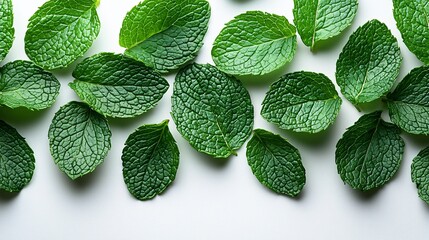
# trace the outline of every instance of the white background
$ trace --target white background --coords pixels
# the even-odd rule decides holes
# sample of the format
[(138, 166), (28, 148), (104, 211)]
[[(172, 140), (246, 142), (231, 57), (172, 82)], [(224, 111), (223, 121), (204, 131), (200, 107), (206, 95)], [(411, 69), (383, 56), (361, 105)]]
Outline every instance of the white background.
[[(337, 173), (334, 157), (335, 145), (347, 127), (353, 124), (361, 115), (345, 98), (337, 122), (325, 132), (317, 135), (296, 134), (281, 130), (263, 120), (259, 114), (263, 98), (271, 82), (277, 79), (279, 75), (253, 81), (245, 81), (255, 107), (255, 127), (268, 129), (285, 137), (300, 150), (307, 173), (307, 182), (301, 195), (296, 199), (278, 195), (268, 190), (257, 181), (247, 164), (244, 145), (238, 152), (238, 156), (225, 160), (214, 159), (195, 151), (178, 133), (170, 120), (170, 127), (181, 151), (180, 165), (175, 182), (161, 195), (150, 201), (142, 202), (135, 199), (128, 193), (122, 177), (121, 152), (127, 136), (143, 123), (158, 123), (165, 119), (169, 120), (171, 88), (155, 109), (135, 119), (123, 120), (110, 120), (113, 135), (112, 148), (103, 164), (92, 174), (74, 182), (68, 179), (57, 167), (50, 156), (47, 135), (48, 129), (55, 112), (63, 105), (78, 98), (67, 85), (72, 80), (71, 73), (75, 65), (55, 73), (62, 85), (60, 96), (53, 107), (41, 112), (0, 108), (0, 118), (12, 125), (25, 137), (35, 152), (36, 168), (34, 176), (29, 185), (18, 194), (0, 193), (0, 239), (220, 239), (429, 239), (429, 206), (419, 199), (415, 185), (411, 182), (410, 169), (412, 158), (429, 143), (429, 138), (403, 134), (406, 144), (404, 160), (400, 169), (393, 179), (381, 189), (372, 193), (357, 192), (344, 184)], [(420, 63), (405, 46), (393, 20), (391, 0), (361, 0), (354, 24), (342, 34), (313, 53), (298, 40), (297, 53), (292, 63), (285, 68), (283, 73), (301, 70), (322, 72), (335, 82), (335, 64), (341, 50), (350, 35), (357, 27), (374, 18), (386, 23), (398, 39), (404, 59), (399, 80)], [(210, 55), (211, 45), (224, 24), (235, 16), (248, 10), (261, 10), (286, 16), (292, 23), (293, 0), (210, 0), (212, 15), (205, 43), (196, 61), (200, 63), (212, 63)], [(104, 51), (122, 53), (117, 40), (123, 17), (140, 0), (102, 0), (98, 10), (102, 26), (99, 36), (85, 57)], [(23, 41), (28, 19), (45, 0), (13, 0), (14, 6), (16, 37), (13, 47), (3, 64), (16, 59), (26, 59)], [(381, 106), (371, 105), (364, 108), (367, 112)], [(174, 78), (173, 74), (166, 76), (171, 86)]]

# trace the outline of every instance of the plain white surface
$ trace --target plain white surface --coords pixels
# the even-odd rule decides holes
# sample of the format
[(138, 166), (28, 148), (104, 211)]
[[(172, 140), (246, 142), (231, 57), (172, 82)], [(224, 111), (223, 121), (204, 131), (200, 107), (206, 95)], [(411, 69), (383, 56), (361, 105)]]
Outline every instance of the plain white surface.
[[(60, 96), (53, 107), (45, 111), (33, 113), (28, 111), (0, 108), (0, 118), (12, 125), (25, 137), (35, 152), (36, 170), (31, 183), (17, 195), (0, 193), (0, 239), (6, 239), (217, 239), (425, 239), (429, 238), (429, 207), (418, 198), (415, 186), (410, 179), (410, 167), (412, 158), (428, 143), (429, 138), (402, 135), (406, 142), (404, 160), (400, 169), (394, 178), (380, 190), (369, 194), (358, 193), (343, 183), (337, 173), (334, 157), (335, 145), (347, 127), (353, 124), (361, 114), (345, 98), (339, 117), (333, 126), (323, 133), (315, 135), (296, 134), (281, 130), (263, 120), (259, 114), (263, 98), (271, 83), (278, 77), (245, 83), (251, 95), (255, 109), (255, 128), (264, 128), (278, 133), (287, 138), (300, 150), (307, 173), (307, 183), (299, 198), (293, 199), (275, 194), (263, 187), (252, 174), (245, 157), (245, 145), (238, 152), (238, 157), (232, 157), (224, 161), (211, 158), (195, 151), (176, 131), (174, 122), (170, 120), (170, 127), (181, 151), (180, 165), (175, 182), (160, 196), (151, 201), (139, 202), (128, 193), (122, 177), (121, 152), (127, 136), (143, 123), (157, 123), (169, 118), (172, 87), (154, 110), (135, 119), (123, 120), (110, 120), (113, 135), (112, 148), (105, 161), (94, 173), (75, 182), (68, 179), (55, 165), (50, 155), (47, 134), (49, 126), (55, 112), (63, 105), (78, 98), (67, 85), (72, 80), (71, 73), (75, 64), (67, 69), (55, 72), (62, 85)], [(404, 45), (393, 18), (391, 0), (361, 0), (354, 24), (341, 35), (313, 53), (298, 40), (298, 50), (293, 62), (284, 69), (284, 73), (302, 70), (322, 72), (334, 81), (336, 61), (342, 48), (350, 35), (357, 27), (374, 18), (384, 21), (398, 39), (404, 59), (399, 80), (414, 67), (422, 65)], [(240, 13), (250, 10), (261, 10), (286, 16), (292, 23), (293, 0), (210, 0), (212, 15), (205, 43), (196, 61), (200, 63), (212, 63), (210, 55), (211, 45), (224, 24)], [(104, 51), (122, 53), (117, 40), (124, 15), (140, 0), (102, 0), (98, 10), (102, 26), (99, 36), (85, 57)], [(13, 47), (2, 65), (15, 59), (27, 59), (24, 50), (24, 37), (28, 19), (45, 0), (13, 0), (14, 6), (16, 37)], [(166, 76), (171, 86), (175, 74)], [(369, 105), (365, 110), (377, 108)]]

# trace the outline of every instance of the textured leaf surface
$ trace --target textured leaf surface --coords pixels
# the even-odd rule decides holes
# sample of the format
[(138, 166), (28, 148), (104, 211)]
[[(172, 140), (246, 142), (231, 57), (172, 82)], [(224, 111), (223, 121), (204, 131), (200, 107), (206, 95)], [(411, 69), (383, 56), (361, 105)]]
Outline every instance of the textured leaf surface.
[(0, 63), (5, 57), (9, 51), (12, 46), (14, 38), (13, 17), (13, 9), (11, 0), (0, 0)]
[(265, 130), (259, 129), (255, 129), (253, 136), (247, 145), (247, 152), (246, 152), (248, 163), (251, 168), (253, 173), (262, 184), (274, 191), (278, 193), (288, 195), (294, 197), (298, 195), (304, 187), (306, 181), (304, 165), (302, 165), (301, 158), (299, 151), (286, 140), (279, 136)]
[(59, 81), (55, 77), (54, 75), (45, 71), (31, 62), (18, 60), (17, 61), (11, 62), (3, 66), (0, 70), (0, 105), (4, 105), (13, 108), (24, 107), (33, 110), (41, 110), (50, 107), (55, 101), (59, 93), (60, 85)]
[(402, 59), (399, 47), (397, 41), (385, 24), (382, 23), (377, 20), (372, 20), (357, 29), (351, 36), (348, 42), (345, 46), (337, 62), (336, 78), (342, 92), (347, 99), (355, 105), (376, 100), (388, 92), (398, 76)]
[(429, 67), (421, 67), (414, 69), (400, 82), (394, 91), (387, 96), (387, 101), (390, 117), (393, 123), (394, 123), (405, 131), (414, 134), (422, 134), (429, 135)]
[(219, 158), (225, 158), (235, 153), (235, 151), (241, 147), (250, 135), (253, 128), (253, 120), (254, 114), (249, 94), (238, 80), (220, 71), (215, 67), (210, 65), (205, 65), (193, 64), (181, 70), (176, 77), (172, 99), (172, 115), (178, 130), (187, 141), (197, 150)]
[(30, 19), (25, 37), (25, 50), (28, 57), (38, 65), (45, 69), (51, 70), (66, 67), (84, 54), (91, 46), (98, 35), (100, 28), (100, 22), (96, 10), (98, 3), (96, 0), (49, 0), (38, 9)]
[(429, 64), (429, 1), (425, 0), (393, 0), (394, 8), (394, 16), (397, 23), (397, 26), (401, 33), (404, 42), (411, 52), (413, 52), (417, 57), (419, 59), (426, 64)]
[(67, 174), (71, 179), (75, 179), (94, 171), (96, 167), (103, 162), (111, 146), (111, 133), (106, 119), (101, 115), (94, 111), (84, 103), (75, 102), (71, 102), (60, 108), (60, 109), (55, 115), (49, 130), (49, 138), (51, 153), (60, 170)]
[(413, 159), (413, 162), (411, 168), (412, 180), (416, 185), (418, 190), (418, 194), (420, 198), (429, 204), (429, 148), (427, 148), (423, 150)]
[(212, 53), (213, 61), (220, 70), (233, 75), (264, 75), (280, 68), (292, 60), (296, 51), (297, 44), (295, 27), (289, 23), (285, 17), (258, 11), (250, 11), (235, 17), (234, 19), (227, 24), (216, 39), (213, 46)]
[(356, 14), (358, 7), (358, 0), (294, 0), (294, 7), (293, 11), (294, 17), (294, 22), (304, 44), (312, 48), (313, 49), (318, 42), (328, 39), (340, 34), (345, 29), (350, 26)]
[(363, 116), (351, 127), (349, 127), (337, 144), (335, 157), (338, 171), (343, 181), (349, 185), (354, 189), (365, 191), (380, 187), (390, 180), (397, 171), (401, 163), (404, 150), (404, 142), (400, 136), (400, 129), (392, 124), (385, 122), (381, 119), (381, 112), (374, 112)]
[(35, 167), (35, 160), (32, 149), (28, 145), (24, 138), (12, 127), (0, 120), (0, 189), (11, 192), (19, 192), (29, 183), (32, 178)]
[(270, 122), (277, 124), (281, 128), (301, 132), (315, 133), (324, 130), (336, 120), (342, 101), (339, 97), (331, 80), (324, 75), (310, 72), (297, 72), (286, 74), (271, 86), (264, 100), (261, 115)]
[(121, 55), (110, 53), (101, 53), (86, 59), (76, 67), (72, 75), (77, 79), (69, 85), (85, 103), (90, 105), (93, 109), (102, 114), (107, 116), (120, 118), (133, 117), (142, 114), (155, 106), (167, 90), (169, 86), (168, 82), (157, 73), (147, 67), (142, 63)]
[(160, 194), (174, 181), (179, 163), (179, 150), (175, 141), (168, 128), (168, 122), (167, 120), (159, 124), (147, 125), (141, 126), (137, 131), (130, 135), (127, 140), (122, 155), (124, 180), (131, 194), (140, 200), (149, 200)]
[(145, 0), (133, 8), (124, 19), (120, 33), (120, 46), (127, 48), (125, 54), (142, 62), (147, 66), (155, 69), (160, 72), (167, 72), (178, 68), (189, 61), (194, 59), (203, 44), (203, 39), (207, 31), (210, 14), (210, 4), (205, 0)]

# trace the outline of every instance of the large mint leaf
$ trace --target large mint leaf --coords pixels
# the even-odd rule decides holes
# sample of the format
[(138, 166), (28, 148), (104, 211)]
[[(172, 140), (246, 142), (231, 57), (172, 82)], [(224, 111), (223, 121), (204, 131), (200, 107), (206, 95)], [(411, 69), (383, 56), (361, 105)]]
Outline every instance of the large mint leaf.
[(394, 91), (387, 96), (387, 103), (391, 120), (398, 126), (405, 131), (414, 134), (422, 134), (429, 135), (429, 90), (428, 92), (429, 84), (429, 67), (421, 67), (414, 69), (400, 82)]
[(71, 102), (60, 108), (60, 109), (55, 115), (50, 127), (48, 136), (50, 144), (50, 150), (55, 162), (61, 170), (74, 180), (95, 170), (95, 168), (103, 162), (111, 146), (111, 133), (106, 119), (101, 115), (93, 110), (84, 103), (75, 102)]
[(370, 102), (378, 99), (389, 91), (398, 76), (402, 59), (396, 38), (391, 33), (387, 26), (377, 20), (372, 20), (360, 27), (351, 35), (349, 40), (343, 49), (337, 62), (336, 76), (337, 82), (346, 98), (355, 105)]
[(176, 77), (172, 99), (172, 115), (178, 130), (187, 141), (197, 150), (219, 158), (225, 158), (235, 153), (235, 151), (241, 147), (250, 135), (253, 128), (253, 119), (254, 115), (252, 103), (248, 92), (238, 80), (220, 71), (216, 67), (209, 65), (205, 65), (194, 64), (188, 66), (180, 71)]
[(212, 53), (213, 61), (220, 70), (229, 74), (236, 75), (263, 75), (274, 71), (280, 68), (292, 60), (296, 51), (297, 44), (296, 37), (296, 28), (288, 22), (285, 17), (258, 11), (250, 11), (237, 16), (225, 26), (216, 39), (213, 46)]
[(281, 128), (301, 132), (315, 133), (324, 130), (334, 122), (339, 112), (342, 101), (335, 89), (334, 85), (329, 78), (322, 74), (307, 72), (295, 72), (283, 76), (276, 82), (272, 84), (264, 100), (261, 115), (270, 122), (277, 124)]
[(410, 51), (414, 53), (417, 57), (419, 59), (426, 64), (429, 64), (429, 1), (425, 0), (393, 0), (394, 8), (394, 17), (397, 23), (397, 26), (401, 33), (403, 39), (406, 45)]
[(294, 18), (294, 22), (304, 44), (313, 49), (318, 42), (331, 38), (338, 35), (351, 24), (356, 14), (358, 7), (358, 0), (294, 0), (294, 7), (293, 12)]
[(247, 152), (246, 152), (248, 163), (251, 168), (253, 173), (262, 184), (274, 191), (278, 193), (294, 197), (298, 195), (304, 187), (306, 181), (304, 165), (302, 165), (300, 152), (285, 139), (268, 131), (260, 129), (255, 129), (253, 136), (247, 145)]
[(166, 72), (176, 69), (195, 58), (203, 43), (203, 39), (208, 29), (208, 23), (210, 16), (210, 4), (205, 0), (145, 0), (136, 6), (126, 15), (121, 28), (119, 40), (121, 46), (127, 48), (125, 54), (142, 62), (147, 66), (155, 69), (160, 72)]
[(401, 163), (404, 150), (404, 142), (400, 136), (400, 129), (390, 123), (385, 122), (381, 118), (381, 112), (374, 112), (363, 116), (352, 126), (347, 130), (337, 144), (335, 156), (338, 171), (343, 181), (349, 185), (354, 189), (365, 191), (380, 187), (390, 180), (397, 171)]
[(106, 116), (124, 118), (137, 116), (153, 108), (162, 97), (167, 90), (169, 86), (168, 82), (157, 73), (147, 67), (142, 63), (121, 55), (110, 53), (100, 53), (84, 60), (74, 69), (73, 76), (77, 79), (69, 85), (77, 94), (80, 98), (98, 112)]
[(413, 162), (411, 168), (412, 180), (416, 185), (418, 190), (418, 194), (420, 198), (429, 204), (429, 148), (426, 148), (420, 152), (419, 153), (413, 160)]
[(132, 134), (127, 139), (122, 155), (123, 171), (124, 180), (130, 193), (139, 200), (149, 200), (160, 194), (174, 181), (179, 163), (179, 150), (175, 140), (169, 130), (168, 125), (168, 119), (159, 124), (144, 125), (139, 128)]
[(0, 70), (0, 105), (4, 105), (11, 108), (25, 107), (31, 110), (41, 110), (50, 107), (55, 101), (59, 93), (60, 85), (59, 81), (50, 73), (45, 71), (31, 62), (18, 60), (17, 61), (11, 62), (3, 66)]
[(11, 0), (0, 0), (0, 62), (3, 60), (8, 53), (12, 45), (14, 39), (13, 16), (13, 9)]
[(33, 152), (23, 137), (12, 127), (0, 120), (0, 189), (11, 192), (19, 192), (29, 183), (32, 178), (35, 167), (35, 160)]
[(98, 4), (98, 0), (49, 0), (38, 9), (30, 19), (25, 37), (25, 50), (28, 57), (38, 65), (45, 69), (50, 70), (66, 67), (84, 54), (91, 46), (98, 35), (100, 28), (100, 22), (96, 10)]

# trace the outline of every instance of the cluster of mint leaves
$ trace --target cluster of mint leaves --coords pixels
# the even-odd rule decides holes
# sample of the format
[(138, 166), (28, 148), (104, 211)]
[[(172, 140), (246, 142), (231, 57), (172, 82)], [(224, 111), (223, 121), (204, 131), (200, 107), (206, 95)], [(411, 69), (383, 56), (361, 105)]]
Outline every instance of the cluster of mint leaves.
[[(351, 24), (358, 10), (358, 0), (294, 0), (294, 27), (285, 17), (258, 11), (250, 11), (239, 15), (225, 25), (214, 42), (212, 55), (215, 65), (191, 63), (202, 46), (211, 13), (210, 4), (205, 0), (144, 0), (129, 11), (123, 22), (118, 43), (126, 49), (124, 54), (100, 53), (85, 59), (77, 65), (72, 74), (75, 80), (69, 84), (82, 101), (69, 103), (61, 107), (52, 120), (48, 135), (52, 157), (60, 169), (73, 180), (93, 171), (102, 163), (111, 147), (111, 133), (107, 118), (129, 118), (138, 116), (155, 107), (169, 88), (169, 82), (161, 75), (178, 69), (173, 88), (171, 115), (179, 132), (196, 150), (217, 158), (227, 158), (243, 146), (249, 137), (246, 154), (249, 166), (258, 180), (273, 191), (294, 197), (300, 193), (307, 180), (299, 151), (281, 136), (262, 129), (253, 130), (254, 110), (249, 93), (236, 76), (259, 76), (274, 72), (293, 60), (297, 47), (297, 31), (306, 46), (313, 50), (322, 42), (338, 35)], [(356, 106), (382, 99), (386, 104), (392, 123), (382, 120), (382, 110), (366, 114), (347, 130), (337, 144), (335, 159), (340, 177), (353, 188), (365, 191), (381, 187), (388, 182), (400, 167), (405, 145), (400, 135), (401, 130), (414, 134), (429, 135), (429, 67), (423, 66), (412, 70), (392, 92), (402, 61), (398, 42), (386, 25), (373, 19), (357, 29), (350, 37), (337, 62), (336, 81), (346, 99)], [(17, 61), (9, 63), (0, 68), (0, 104), (10, 108), (24, 107), (33, 110), (49, 108), (58, 96), (60, 83), (49, 71), (66, 67), (81, 57), (91, 47), (100, 30), (100, 22), (96, 12), (99, 0), (49, 0), (30, 18), (25, 38), (25, 50), (30, 61)], [(337, 118), (342, 102), (331, 80), (322, 73), (301, 71), (287, 74), (272, 84), (263, 101), (261, 117), (283, 129), (312, 134), (326, 130)], [(150, 199), (161, 193), (174, 181), (179, 164), (179, 149), (168, 127), (168, 119), (160, 123), (143, 125), (128, 137), (122, 155), (124, 180), (131, 194), (141, 200)], [(0, 120), (0, 189), (17, 193), (30, 182), (35, 166), (33, 151), (15, 129)], [(407, 47), (425, 64), (429, 64), (429, 27), (424, 16), (429, 16), (429, 2), (414, 0), (393, 0), (395, 20)], [(14, 36), (12, 6), (11, 0), (0, 0), (0, 60), (4, 59), (12, 45)], [(412, 181), (416, 183), (420, 197), (429, 203), (429, 150), (425, 148), (412, 162)]]

